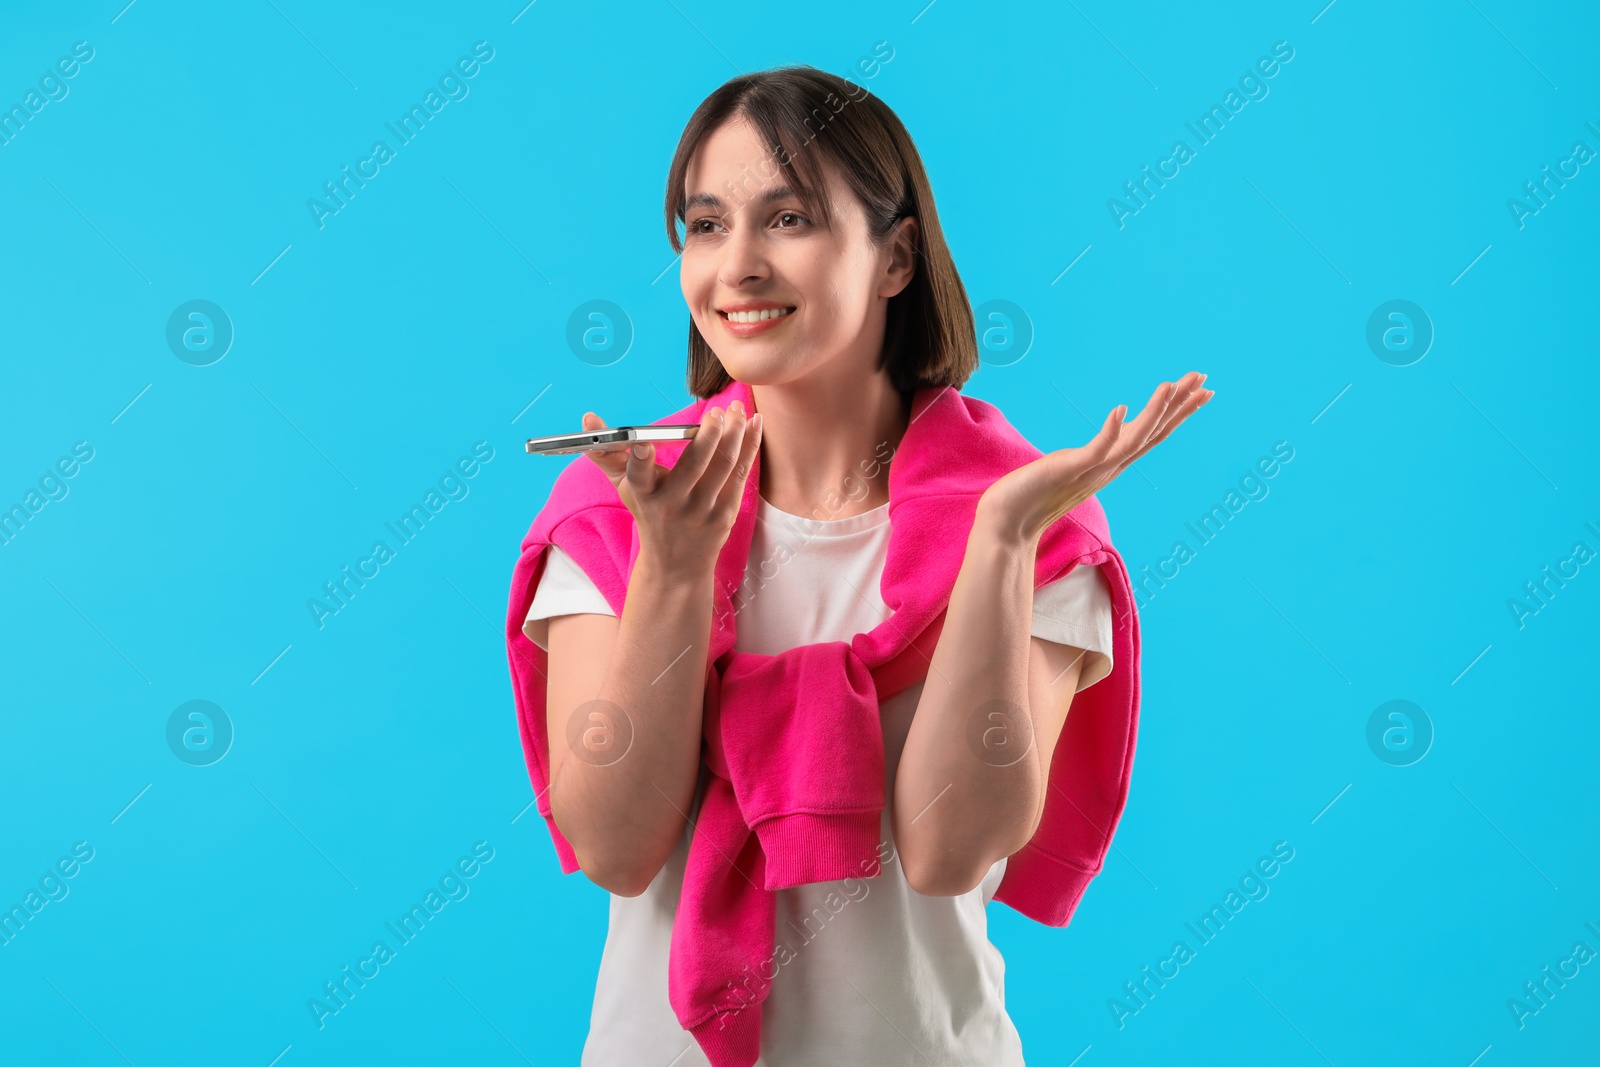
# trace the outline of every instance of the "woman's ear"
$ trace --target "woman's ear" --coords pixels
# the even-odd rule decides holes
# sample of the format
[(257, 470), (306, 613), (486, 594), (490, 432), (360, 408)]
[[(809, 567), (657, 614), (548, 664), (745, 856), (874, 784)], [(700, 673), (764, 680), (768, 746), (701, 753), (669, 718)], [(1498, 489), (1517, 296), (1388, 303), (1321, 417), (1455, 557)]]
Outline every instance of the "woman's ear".
[(879, 291), (879, 296), (892, 297), (899, 294), (910, 282), (916, 272), (919, 255), (918, 248), (920, 236), (918, 220), (913, 216), (906, 216), (897, 221), (889, 236), (889, 259)]

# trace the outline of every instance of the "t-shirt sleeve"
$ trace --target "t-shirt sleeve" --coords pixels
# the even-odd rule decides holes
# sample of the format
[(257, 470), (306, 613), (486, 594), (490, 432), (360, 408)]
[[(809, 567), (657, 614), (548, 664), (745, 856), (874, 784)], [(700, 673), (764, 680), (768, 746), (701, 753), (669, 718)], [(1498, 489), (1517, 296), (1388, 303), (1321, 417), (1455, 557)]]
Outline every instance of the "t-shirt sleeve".
[(1110, 674), (1113, 667), (1113, 625), (1109, 587), (1099, 567), (1079, 565), (1063, 577), (1035, 590), (1031, 634), (1042, 639), (1087, 650), (1077, 684), (1077, 691), (1082, 691)]
[(570, 614), (591, 614), (616, 615), (599, 589), (569, 554), (553, 544), (548, 548), (548, 557), (523, 626), (524, 634), (543, 650), (548, 651), (548, 620), (553, 617)]

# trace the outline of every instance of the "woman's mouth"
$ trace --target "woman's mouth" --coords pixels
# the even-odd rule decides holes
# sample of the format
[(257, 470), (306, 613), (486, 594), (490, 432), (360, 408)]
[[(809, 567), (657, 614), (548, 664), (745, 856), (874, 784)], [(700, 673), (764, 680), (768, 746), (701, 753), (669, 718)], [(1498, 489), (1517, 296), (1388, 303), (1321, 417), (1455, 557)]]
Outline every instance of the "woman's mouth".
[(792, 307), (747, 311), (727, 312), (717, 311), (728, 333), (738, 337), (749, 337), (773, 329), (793, 316), (798, 308)]

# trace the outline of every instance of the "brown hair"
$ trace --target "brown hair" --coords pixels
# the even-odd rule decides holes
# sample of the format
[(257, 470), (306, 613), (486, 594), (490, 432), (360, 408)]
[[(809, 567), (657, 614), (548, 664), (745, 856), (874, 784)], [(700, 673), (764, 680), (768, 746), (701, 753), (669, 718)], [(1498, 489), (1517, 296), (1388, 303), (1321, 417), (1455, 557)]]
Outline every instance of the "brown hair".
[[(701, 103), (685, 127), (670, 167), (665, 195), (665, 225), (674, 252), (684, 250), (677, 224), (685, 221), (685, 179), (690, 160), (701, 140), (728, 120), (744, 118), (772, 148), (760, 178), (771, 178), (774, 159), (799, 197), (827, 226), (832, 220), (821, 160), (831, 161), (864, 207), (872, 240), (882, 243), (898, 220), (910, 215), (918, 219), (917, 267), (907, 287), (889, 301), (880, 368), (886, 368), (895, 387), (907, 396), (921, 386), (947, 384), (960, 389), (979, 363), (972, 309), (940, 227), (928, 178), (916, 147), (899, 118), (888, 106), (859, 85), (811, 66), (796, 65), (745, 74), (727, 81)], [(691, 318), (686, 379), (690, 394), (706, 399), (733, 381)], [(817, 152), (803, 151), (815, 141)]]

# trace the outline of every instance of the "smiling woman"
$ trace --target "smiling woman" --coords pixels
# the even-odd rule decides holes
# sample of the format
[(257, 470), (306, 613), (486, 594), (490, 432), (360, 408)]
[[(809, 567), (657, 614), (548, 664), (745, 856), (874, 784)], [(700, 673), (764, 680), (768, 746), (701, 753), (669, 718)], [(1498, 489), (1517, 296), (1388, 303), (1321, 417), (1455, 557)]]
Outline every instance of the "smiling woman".
[[(946, 245), (921, 160), (907, 131), (886, 105), (859, 86), (829, 75), (789, 68), (727, 83), (692, 116), (668, 172), (664, 221), (673, 249), (682, 252), (681, 285), (691, 314), (688, 383), (691, 394), (706, 398), (736, 379), (754, 385), (788, 376), (777, 349), (828, 352), (842, 363), (888, 371), (887, 383), (903, 395), (922, 385), (963, 383), (977, 366), (974, 324), (964, 287)], [(766, 278), (735, 279), (736, 270), (771, 257), (779, 260)], [(875, 286), (835, 284), (837, 271), (882, 273)], [(779, 315), (780, 326), (739, 323), (751, 309)], [(759, 337), (770, 343), (718, 351), (716, 340)], [(775, 291), (780, 278), (790, 292)]]
[(566, 873), (581, 870), (612, 898), (582, 1063), (729, 1067), (947, 1063), (1022, 1067), (1022, 1041), (1005, 1008), (1005, 961), (987, 936), (986, 905), (997, 900), (1040, 922), (1064, 927), (1105, 857), (1126, 800), (1137, 724), (1139, 645), (1133, 589), (1095, 493), (1209, 398), (1196, 373), (1159, 386), (1135, 421), (1116, 408), (1088, 446), (1041, 455), (991, 404), (958, 393), (979, 363), (973, 312), (943, 236), (922, 160), (900, 120), (880, 99), (813, 67), (791, 67), (739, 76), (714, 91), (691, 115), (668, 172), (664, 215), (689, 319), (687, 386), (697, 401), (656, 421), (699, 424), (691, 441), (588, 455), (565, 468), (525, 539), (512, 579), (506, 637), (532, 791)]

